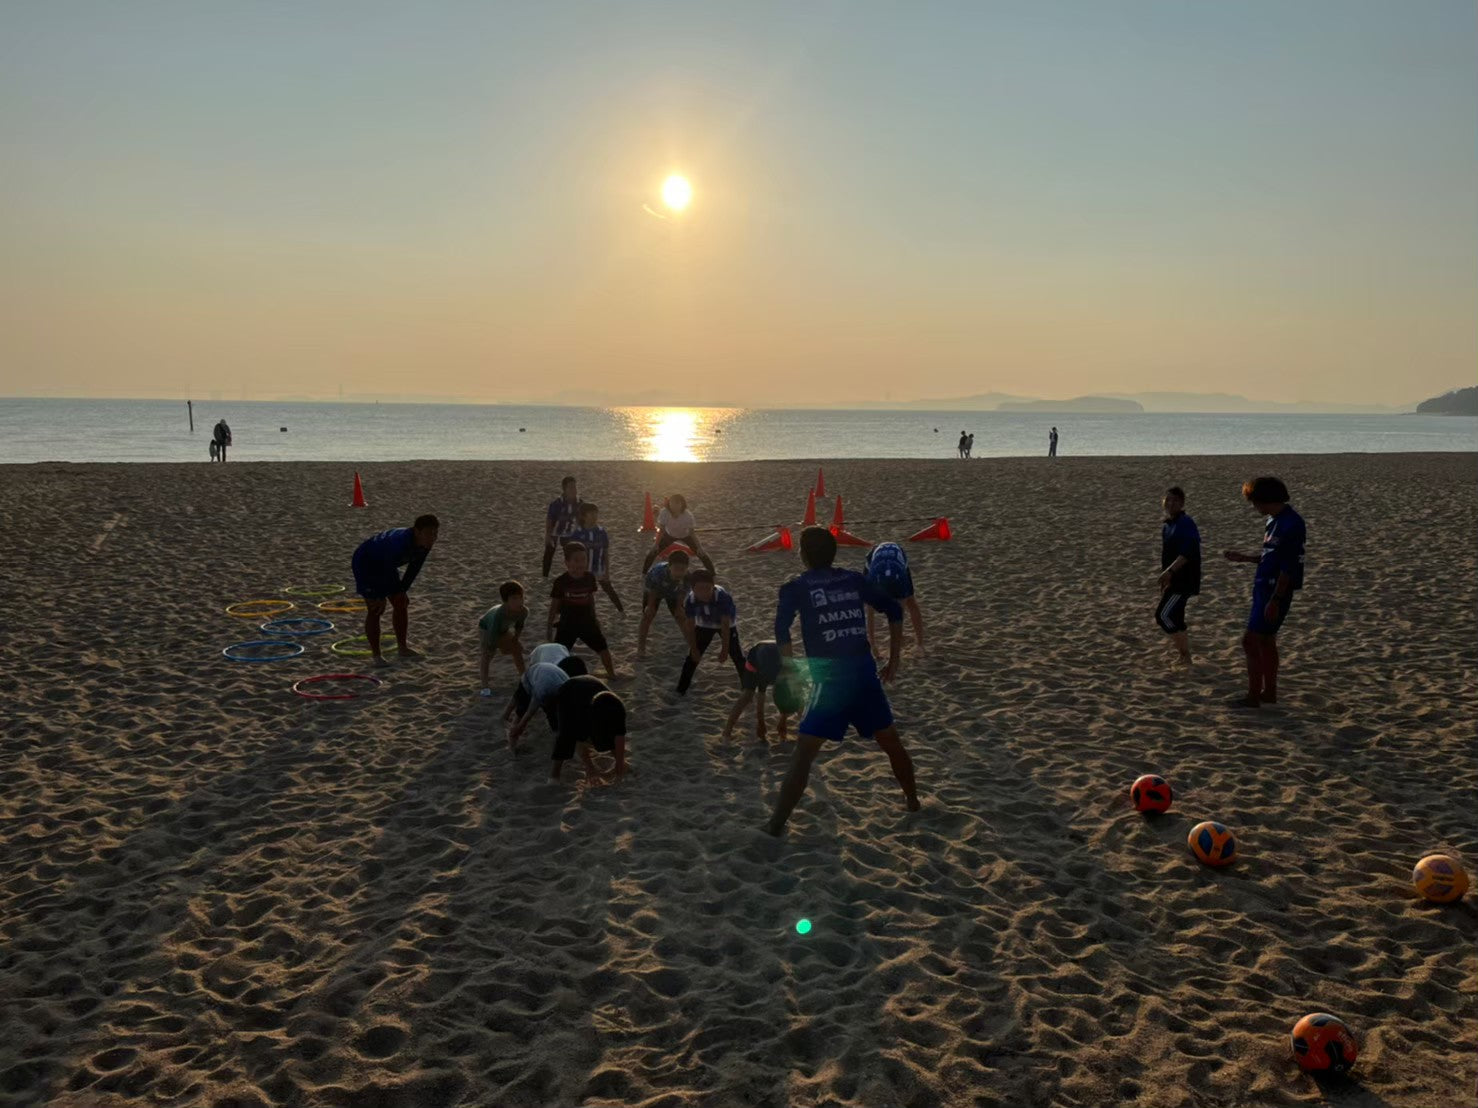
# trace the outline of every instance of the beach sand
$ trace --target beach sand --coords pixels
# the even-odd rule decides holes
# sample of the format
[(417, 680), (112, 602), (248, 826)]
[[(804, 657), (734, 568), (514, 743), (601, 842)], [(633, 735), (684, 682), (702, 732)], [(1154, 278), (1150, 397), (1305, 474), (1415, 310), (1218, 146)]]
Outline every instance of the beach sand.
[[(1444, 909), (1414, 899), (1409, 870), (1428, 851), (1454, 851), (1478, 872), (1474, 689), (1478, 681), (1478, 457), (1467, 455), (828, 462), (825, 479), (855, 521), (948, 515), (956, 541), (909, 547), (932, 644), (927, 659), (909, 647), (892, 697), (926, 805), (909, 816), (881, 752), (854, 736), (825, 752), (783, 841), (760, 833), (792, 748), (718, 736), (736, 689), (712, 650), (686, 702), (670, 701), (682, 651), (663, 614), (646, 664), (618, 688), (630, 705), (633, 774), (614, 788), (547, 785), (549, 732), (537, 718), (521, 755), (509, 754), (493, 703), (477, 698), (475, 622), (508, 575), (529, 585), (536, 639), (548, 593), (538, 575), (543, 509), (567, 469), (602, 508), (628, 617), (600, 608), (620, 666), (634, 668), (642, 492), (685, 491), (702, 525), (753, 524), (706, 534), (748, 642), (770, 635), (776, 587), (799, 568), (793, 554), (740, 555), (774, 523), (798, 520), (817, 464), (407, 463), (361, 466), (370, 509), (349, 509), (353, 466), (337, 464), (57, 465), (0, 468), (0, 515), (11, 551), (1, 632), (0, 1105), (112, 1106), (771, 1105), (1340, 1105), (1472, 1105), (1478, 1061), (1478, 894)], [(350, 583), (349, 554), (366, 534), (436, 511), (443, 534), (412, 594), (412, 636), (428, 656), (393, 668), (375, 697), (314, 705), (288, 691), (296, 677), (346, 668), (317, 638), (295, 662), (233, 665), (219, 651), (257, 629), (221, 609), (295, 584)], [(1238, 494), (1242, 479), (1266, 471), (1285, 477), (1310, 528), (1308, 579), (1283, 632), (1283, 702), (1275, 711), (1235, 712), (1251, 568), (1221, 561), (1222, 548), (1256, 549), (1262, 525)], [(1180, 671), (1153, 620), (1161, 490), (1184, 484), (1208, 549), (1205, 592), (1189, 606), (1196, 666)], [(1363, 1045), (1353, 1082), (1323, 1090), (1293, 1064), (1287, 1031), (1315, 1009), (1342, 1015)], [(1231, 824), (1243, 856), (1226, 871), (1204, 869), (1187, 854), (1186, 830), (1203, 817)], [(1144, 771), (1167, 774), (1177, 792), (1173, 812), (1151, 821), (1128, 809), (1127, 784)], [(856, 523), (865, 539), (901, 538), (914, 527)]]

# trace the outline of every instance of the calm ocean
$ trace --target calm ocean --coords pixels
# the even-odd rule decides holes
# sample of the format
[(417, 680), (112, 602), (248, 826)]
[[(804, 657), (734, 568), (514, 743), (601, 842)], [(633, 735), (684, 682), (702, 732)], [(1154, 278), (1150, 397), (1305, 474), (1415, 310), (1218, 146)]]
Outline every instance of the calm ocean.
[(1474, 418), (1407, 415), (1077, 414), (1053, 413), (767, 410), (719, 408), (576, 408), (411, 404), (196, 402), (192, 435), (183, 401), (0, 399), (0, 462), (75, 461), (206, 461), (212, 425), (224, 416), (233, 431), (232, 461), (465, 459), (508, 460), (639, 459), (681, 461), (862, 457), (953, 458), (961, 429), (974, 433), (976, 456), (1044, 455), (1049, 429), (1058, 426), (1062, 456), (1445, 451), (1478, 451), (1478, 422)]

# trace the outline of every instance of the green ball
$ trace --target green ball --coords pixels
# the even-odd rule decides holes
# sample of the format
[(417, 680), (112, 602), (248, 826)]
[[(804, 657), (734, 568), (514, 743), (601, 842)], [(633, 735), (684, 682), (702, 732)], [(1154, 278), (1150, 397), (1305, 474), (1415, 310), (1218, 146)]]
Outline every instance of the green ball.
[(795, 928), (798, 933), (804, 935), (811, 931), (812, 925), (810, 919), (801, 919), (796, 923)]

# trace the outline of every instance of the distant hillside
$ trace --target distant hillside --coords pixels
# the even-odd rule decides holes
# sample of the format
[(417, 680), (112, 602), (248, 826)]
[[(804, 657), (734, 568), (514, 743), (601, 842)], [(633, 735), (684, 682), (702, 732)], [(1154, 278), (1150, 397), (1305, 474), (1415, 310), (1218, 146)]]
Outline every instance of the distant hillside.
[(1066, 400), (1007, 401), (997, 405), (1000, 411), (1062, 412), (1069, 413), (1135, 413), (1144, 411), (1143, 405), (1131, 399), (1090, 396), (1085, 396)]
[(1441, 396), (1422, 401), (1417, 407), (1417, 412), (1426, 414), (1461, 415), (1473, 416), (1478, 414), (1478, 385), (1449, 391)]

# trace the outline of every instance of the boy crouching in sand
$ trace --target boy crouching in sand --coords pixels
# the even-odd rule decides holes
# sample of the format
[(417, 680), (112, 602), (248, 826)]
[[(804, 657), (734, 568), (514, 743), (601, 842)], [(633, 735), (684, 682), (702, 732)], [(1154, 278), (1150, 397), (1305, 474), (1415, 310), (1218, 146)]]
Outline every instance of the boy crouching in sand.
[(589, 780), (602, 783), (606, 780), (596, 768), (592, 752), (611, 753), (614, 757), (612, 780), (621, 778), (626, 772), (626, 746), (627, 724), (624, 702), (598, 678), (592, 675), (571, 677), (559, 687), (554, 698), (554, 714), (556, 725), (551, 781), (560, 781), (563, 764), (579, 751)]
[(510, 579), (499, 587), (500, 603), (489, 609), (479, 621), (481, 697), (490, 697), (492, 693), (489, 680), (490, 664), (494, 655), (500, 653), (511, 657), (517, 674), (521, 677), (525, 669), (525, 660), (520, 636), (526, 620), (527, 612), (524, 601), (524, 590), (519, 582)]
[(775, 642), (766, 640), (750, 648), (741, 673), (741, 693), (728, 718), (722, 737), (728, 741), (746, 706), (755, 701), (755, 735), (758, 740), (766, 739), (765, 699), (767, 690), (773, 689), (773, 698), (778, 714), (777, 738), (785, 741), (788, 717), (799, 712), (804, 704), (804, 687), (796, 662), (784, 658)]

